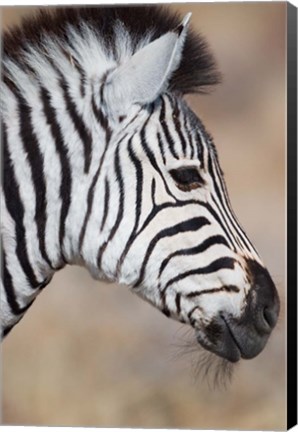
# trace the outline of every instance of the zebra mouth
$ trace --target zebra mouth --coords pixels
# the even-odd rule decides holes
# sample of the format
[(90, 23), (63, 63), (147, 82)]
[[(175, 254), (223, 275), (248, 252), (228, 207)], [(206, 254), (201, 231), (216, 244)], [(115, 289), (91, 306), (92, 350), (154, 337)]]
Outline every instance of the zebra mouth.
[[(234, 333), (228, 320), (222, 315), (211, 322), (204, 330), (204, 338), (201, 338), (200, 335), (197, 335), (197, 340), (202, 347), (215, 354), (233, 363), (237, 362), (243, 357), (242, 348)], [(207, 338), (208, 342), (205, 342)]]
[(233, 363), (238, 362), (241, 358), (246, 359), (251, 359), (257, 356), (263, 349), (270, 335), (266, 333), (260, 334), (252, 323), (235, 322), (223, 314), (221, 314), (209, 323), (209, 325), (204, 328), (205, 343), (200, 337), (197, 337), (198, 341), (203, 347), (217, 355)]
[[(237, 339), (235, 336), (234, 332), (232, 330), (228, 320), (222, 315), (220, 317), (224, 323), (226, 329), (230, 337), (230, 340), (233, 341), (235, 349), (238, 350), (238, 354), (237, 359), (236, 361), (240, 360), (240, 359), (242, 356), (242, 348)], [(232, 361), (234, 360), (229, 360)]]

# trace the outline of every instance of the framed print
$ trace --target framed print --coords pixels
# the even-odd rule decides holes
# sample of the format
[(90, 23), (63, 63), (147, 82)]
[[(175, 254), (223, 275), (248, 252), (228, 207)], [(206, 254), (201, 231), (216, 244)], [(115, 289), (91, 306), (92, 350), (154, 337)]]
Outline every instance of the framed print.
[(1, 126), (2, 160), (1, 243), (2, 425), (235, 430), (284, 430), (297, 424), (297, 8), (286, 2), (201, 2), (196, 3), (20, 7), (2, 7)]

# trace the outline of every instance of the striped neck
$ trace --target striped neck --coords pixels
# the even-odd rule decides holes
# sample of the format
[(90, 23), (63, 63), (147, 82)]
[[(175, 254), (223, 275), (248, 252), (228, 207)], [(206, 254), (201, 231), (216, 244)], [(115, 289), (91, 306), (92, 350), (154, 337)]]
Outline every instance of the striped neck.
[[(98, 197), (101, 193), (100, 172), (111, 134), (107, 121), (94, 95), (95, 83), (85, 83), (83, 91), (75, 69), (74, 74), (67, 77), (60, 75), (58, 80), (49, 80), (52, 85), (47, 86), (45, 81), (40, 83), (26, 80), (23, 94), (10, 82), (4, 86), (4, 111), (2, 129), (4, 163), (2, 205), (2, 233), (4, 272), (5, 281), (10, 281), (17, 294), (17, 301), (19, 310), (36, 296), (39, 288), (44, 287), (50, 280), (55, 272), (68, 264), (84, 264), (80, 251), (84, 238), (94, 194)], [(18, 79), (28, 78), (20, 69)], [(98, 229), (97, 248), (101, 241)], [(102, 200), (97, 199), (100, 207), (104, 208)], [(52, 69), (53, 75), (58, 72)]]

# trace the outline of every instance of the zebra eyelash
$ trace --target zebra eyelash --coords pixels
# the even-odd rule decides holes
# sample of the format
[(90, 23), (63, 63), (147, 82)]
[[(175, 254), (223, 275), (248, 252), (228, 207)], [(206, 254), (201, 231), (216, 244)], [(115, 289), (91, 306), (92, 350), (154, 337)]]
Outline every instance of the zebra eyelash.
[(169, 173), (175, 182), (177, 187), (181, 190), (186, 192), (203, 187), (206, 183), (196, 167), (191, 166), (189, 167), (183, 167), (169, 170)]

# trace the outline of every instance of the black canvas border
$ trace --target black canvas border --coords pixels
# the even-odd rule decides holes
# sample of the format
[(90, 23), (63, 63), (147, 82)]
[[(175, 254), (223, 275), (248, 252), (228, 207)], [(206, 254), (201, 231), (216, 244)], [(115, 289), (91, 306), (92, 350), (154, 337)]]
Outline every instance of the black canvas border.
[(287, 429), (294, 427), (297, 423), (297, 8), (293, 5), (287, 2), (287, 398), (288, 404), (287, 411)]

